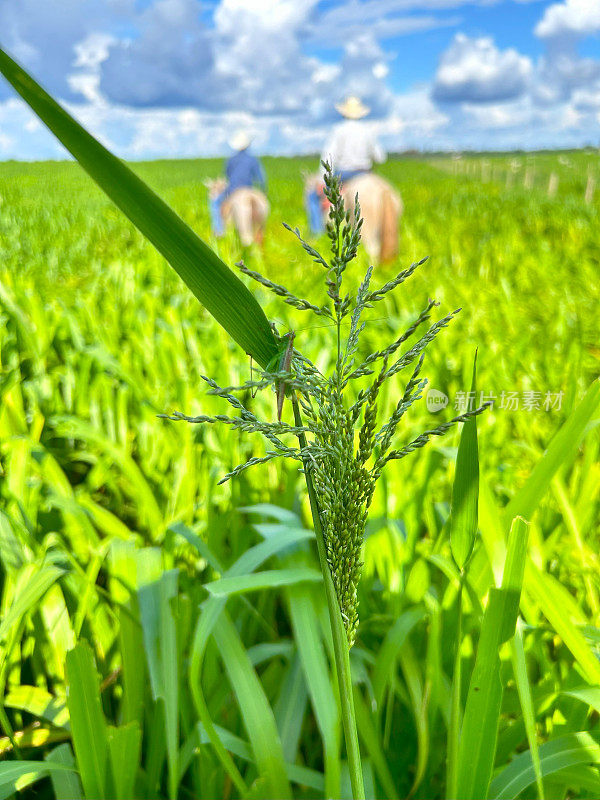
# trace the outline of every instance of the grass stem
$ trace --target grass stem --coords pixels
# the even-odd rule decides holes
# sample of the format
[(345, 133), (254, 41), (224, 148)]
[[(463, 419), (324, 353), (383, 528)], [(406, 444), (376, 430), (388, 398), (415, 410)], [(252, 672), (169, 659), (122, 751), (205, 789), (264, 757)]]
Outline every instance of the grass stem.
[(457, 609), (457, 621), (456, 646), (451, 695), (450, 719), (448, 733), (447, 753), (446, 796), (450, 800), (456, 800), (458, 788), (458, 760), (461, 724), (462, 723), (461, 702), (462, 666), (461, 658), (463, 602), (464, 574), (461, 572), (458, 594)]

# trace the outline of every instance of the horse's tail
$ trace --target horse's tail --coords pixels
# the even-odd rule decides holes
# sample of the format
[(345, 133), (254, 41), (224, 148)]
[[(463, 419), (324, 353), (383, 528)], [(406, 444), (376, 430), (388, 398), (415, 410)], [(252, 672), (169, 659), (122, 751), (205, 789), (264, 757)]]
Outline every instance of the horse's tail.
[(253, 216), (253, 212), (251, 196), (240, 189), (232, 196), (231, 203), (232, 213), (236, 229), (243, 247), (248, 247), (252, 244), (253, 238), (253, 228), (252, 224)]
[(380, 261), (384, 263), (392, 260), (397, 256), (398, 250), (398, 224), (399, 208), (400, 204), (394, 194), (390, 189), (386, 189), (383, 194), (382, 203), (381, 236)]
[(264, 228), (269, 209), (269, 205), (267, 200), (263, 193), (255, 190), (251, 195), (251, 215), (253, 235), (254, 239), (258, 244), (262, 244), (264, 233)]

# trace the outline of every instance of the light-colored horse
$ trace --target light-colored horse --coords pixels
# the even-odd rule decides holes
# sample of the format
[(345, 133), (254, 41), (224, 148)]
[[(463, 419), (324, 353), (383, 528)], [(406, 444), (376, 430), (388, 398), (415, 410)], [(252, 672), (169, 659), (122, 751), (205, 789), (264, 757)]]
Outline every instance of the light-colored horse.
[[(341, 188), (345, 206), (353, 212), (357, 193), (363, 219), (362, 238), (366, 251), (375, 262), (387, 262), (393, 260), (398, 252), (398, 228), (403, 206), (399, 193), (384, 179), (374, 173), (364, 173), (351, 179)], [(305, 180), (306, 191), (314, 190), (320, 184), (320, 176), (306, 175)]]
[[(232, 222), (244, 247), (248, 247), (254, 242), (262, 244), (264, 236), (264, 229), (269, 210), (269, 203), (263, 192), (255, 188), (243, 187), (233, 191), (221, 205), (221, 215), (226, 226)], [(206, 180), (205, 184), (209, 191), (209, 198), (213, 199), (225, 190), (227, 184), (224, 178), (218, 178), (213, 180)]]

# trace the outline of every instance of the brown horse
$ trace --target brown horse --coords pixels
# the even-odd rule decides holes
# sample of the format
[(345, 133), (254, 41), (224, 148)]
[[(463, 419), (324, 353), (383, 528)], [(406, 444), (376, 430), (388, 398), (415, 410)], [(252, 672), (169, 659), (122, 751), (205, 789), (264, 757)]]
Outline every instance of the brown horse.
[[(243, 187), (233, 191), (225, 200), (221, 206), (221, 212), (223, 220), (226, 226), (232, 223), (238, 234), (243, 247), (248, 247), (254, 242), (262, 244), (266, 219), (269, 211), (269, 204), (264, 193), (257, 189), (249, 187)], [(206, 180), (205, 184), (208, 188), (211, 200), (226, 189), (226, 182), (222, 177), (214, 180)]]
[(387, 181), (375, 174), (365, 173), (349, 180), (341, 189), (346, 208), (353, 210), (357, 193), (363, 219), (362, 238), (366, 251), (373, 260), (379, 263), (389, 262), (398, 255), (398, 232), (399, 220), (404, 208), (400, 196)]
[[(398, 234), (399, 220), (403, 211), (403, 205), (400, 195), (388, 182), (379, 176), (371, 173), (364, 173), (349, 180), (341, 189), (346, 208), (353, 210), (357, 193), (363, 218), (362, 239), (367, 253), (376, 262), (387, 262), (393, 260), (398, 252)], [(305, 175), (306, 192), (319, 187), (320, 177), (313, 175)]]

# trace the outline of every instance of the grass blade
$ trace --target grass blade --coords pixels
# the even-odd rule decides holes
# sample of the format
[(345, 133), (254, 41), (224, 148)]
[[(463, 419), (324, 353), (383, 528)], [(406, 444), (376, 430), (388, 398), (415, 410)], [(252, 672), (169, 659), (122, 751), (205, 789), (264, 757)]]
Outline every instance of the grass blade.
[(73, 744), (84, 790), (87, 798), (107, 798), (109, 790), (108, 732), (100, 701), (99, 682), (93, 655), (91, 649), (87, 643), (83, 641), (67, 654), (66, 665), (66, 672), (68, 687), (68, 705), (71, 724)]
[(299, 655), (296, 653), (289, 666), (274, 708), (274, 712), (286, 762), (293, 764), (296, 760), (308, 695), (306, 684)]
[[(286, 762), (286, 772), (290, 781), (303, 786), (313, 789), (321, 795), (325, 792), (324, 778), (321, 773), (306, 767)], [(244, 741), (227, 730), (219, 726), (215, 726), (219, 736), (229, 751), (240, 758), (247, 761), (253, 761), (253, 754), (249, 745)], [(198, 741), (204, 745), (211, 741), (202, 726), (199, 722), (196, 729)]]
[(378, 714), (381, 714), (386, 687), (392, 681), (399, 652), (411, 631), (425, 616), (425, 611), (421, 607), (405, 611), (388, 631), (379, 652), (372, 675), (373, 688)]
[(552, 440), (545, 454), (538, 462), (524, 485), (515, 495), (504, 510), (505, 520), (511, 521), (516, 515), (530, 520), (540, 501), (551, 484), (552, 479), (559, 468), (570, 463), (576, 452), (589, 424), (600, 405), (600, 380), (596, 380), (590, 387), (580, 404), (571, 414)]
[(291, 621), (301, 660), (308, 692), (324, 746), (326, 796), (335, 797), (340, 794), (340, 718), (338, 704), (332, 687), (323, 643), (319, 634), (319, 623), (311, 597), (311, 587), (304, 585), (297, 585), (289, 589), (287, 593), (290, 609)]
[(559, 771), (554, 777), (555, 783), (564, 797), (565, 786), (572, 787), (576, 790), (587, 790), (590, 798), (600, 797), (600, 776), (597, 768), (587, 766), (579, 764), (577, 767), (568, 767)]
[(277, 345), (268, 321), (254, 297), (237, 277), (205, 243), (176, 215), (174, 211), (122, 162), (96, 140), (80, 125), (24, 70), (0, 48), (0, 72), (99, 186), (167, 260), (185, 282), (197, 298), (242, 348), (265, 368), (277, 352)]
[(33, 716), (47, 720), (55, 726), (69, 730), (70, 728), (68, 712), (64, 702), (40, 687), (25, 685), (20, 685), (11, 689), (3, 701), (4, 706), (25, 711)]
[(164, 704), (165, 732), (169, 773), (169, 793), (172, 799), (177, 796), (179, 725), (179, 672), (176, 627), (173, 605), (177, 597), (178, 583), (178, 571), (172, 569), (157, 576), (156, 568), (162, 569), (158, 554), (156, 559), (150, 559), (146, 565), (142, 564), (139, 579), (140, 586), (138, 594), (145, 648), (153, 697)]
[[(477, 417), (473, 416), (463, 424), (457, 456), (455, 476), (453, 486), (450, 525), (450, 541), (453, 558), (459, 569), (463, 569), (472, 552), (478, 525), (479, 464), (478, 455), (477, 426)], [(474, 359), (471, 391), (474, 398), (476, 390), (476, 374), (477, 352)]]
[(532, 699), (524, 648), (521, 622), (520, 618), (517, 623), (516, 633), (511, 642), (511, 655), (515, 679), (532, 759), (534, 769), (539, 800), (544, 800), (544, 790), (535, 723), (535, 714)]
[(292, 585), (304, 582), (318, 582), (322, 580), (322, 576), (317, 570), (306, 567), (301, 567), (285, 569), (269, 570), (242, 576), (225, 577), (204, 585), (212, 596), (221, 597), (278, 587)]
[(582, 576), (586, 589), (588, 604), (594, 620), (600, 617), (600, 602), (598, 596), (598, 592), (593, 579), (593, 574), (595, 569), (594, 560), (595, 555), (592, 549), (584, 543), (584, 539), (578, 523), (577, 514), (571, 504), (564, 484), (558, 475), (552, 481), (554, 493), (558, 503), (567, 529), (571, 534), (573, 542), (580, 559)]
[[(202, 611), (195, 630), (190, 660), (189, 680), (193, 701), (199, 717), (221, 763), (241, 795), (247, 794), (247, 787), (238, 769), (225, 747), (212, 721), (202, 687), (202, 673), (204, 657), (209, 638), (227, 604), (227, 596), (222, 597), (210, 597), (202, 604)], [(300, 528), (290, 528), (286, 525), (279, 527), (264, 541), (246, 551), (223, 575), (222, 579), (245, 575), (251, 572), (277, 553), (314, 536), (314, 532)], [(211, 553), (210, 562), (220, 567)]]
[(144, 705), (147, 670), (144, 655), (144, 644), (137, 593), (136, 549), (133, 543), (117, 540), (112, 542), (110, 553), (111, 577), (111, 595), (118, 606), (119, 626), (119, 641), (122, 663), (122, 673), (121, 677), (123, 692), (121, 707), (121, 724), (137, 721), (143, 726)]
[(398, 657), (405, 681), (417, 735), (417, 757), (413, 782), (408, 797), (413, 796), (424, 778), (429, 757), (430, 745), (430, 738), (428, 708), (429, 699), (422, 673), (414, 651), (408, 641), (400, 651)]
[(70, 744), (64, 743), (53, 749), (46, 755), (45, 760), (48, 763), (61, 765), (67, 768), (65, 771), (61, 770), (51, 770), (49, 777), (51, 781), (56, 800), (80, 800), (83, 796), (83, 788), (76, 770), (74, 755)]
[(12, 603), (9, 609), (5, 612), (4, 617), (0, 625), (0, 641), (6, 637), (11, 628), (17, 625), (30, 610), (35, 607), (43, 596), (58, 579), (64, 574), (64, 570), (52, 565), (44, 565), (39, 568), (32, 564), (28, 564), (21, 571), (17, 580), (17, 585)]
[(213, 635), (240, 707), (242, 718), (248, 734), (259, 773), (265, 778), (270, 798), (291, 798), (291, 792), (286, 772), (282, 749), (274, 716), (261, 684), (240, 641), (239, 635), (228, 614), (224, 611), (213, 631)]
[(391, 798), (401, 797), (395, 785), (384, 751), (379, 731), (374, 724), (373, 716), (358, 687), (355, 684), (354, 693), (355, 709), (359, 734), (365, 748), (369, 755), (386, 797)]
[(561, 693), (574, 698), (590, 706), (597, 712), (600, 714), (600, 686), (582, 686), (575, 689), (564, 691)]
[[(450, 542), (453, 559), (460, 571), (460, 581), (457, 605), (457, 627), (454, 666), (451, 691), (450, 716), (448, 731), (446, 786), (449, 799), (457, 797), (460, 734), (462, 722), (461, 688), (462, 684), (462, 660), (461, 655), (464, 576), (464, 569), (472, 553), (478, 528), (479, 468), (477, 429), (477, 417), (472, 417), (463, 424), (457, 456), (455, 477), (453, 484), (450, 523)], [(471, 391), (471, 396), (476, 397), (476, 377), (477, 351), (474, 358)]]
[(56, 764), (44, 762), (20, 760), (0, 763), (0, 800), (11, 797), (17, 791), (21, 790), (54, 772), (67, 772), (72, 773), (73, 769), (63, 764)]
[(499, 652), (500, 645), (514, 636), (525, 565), (528, 533), (527, 523), (518, 517), (513, 523), (509, 538), (507, 557), (501, 589), (492, 588), (484, 616), (474, 669), (470, 681), (460, 741), (457, 789), (457, 796), (466, 800), (486, 797), (492, 772), (495, 754), (502, 693)]
[(141, 751), (141, 731), (137, 722), (133, 722), (117, 728), (109, 728), (108, 742), (114, 780), (115, 796), (121, 800), (134, 800), (134, 787), (138, 769)]
[(586, 679), (591, 684), (600, 684), (600, 663), (589, 646), (580, 630), (565, 611), (574, 602), (567, 590), (550, 575), (543, 573), (530, 561), (527, 566), (527, 589), (535, 599), (543, 613), (579, 664)]
[(448, 800), (453, 800), (457, 797), (459, 753), (460, 737), (462, 722), (462, 705), (461, 698), (462, 676), (462, 656), (461, 652), (462, 644), (463, 584), (461, 575), (457, 604), (457, 624), (455, 657), (452, 678), (450, 708), (450, 718), (448, 727), (447, 750), (446, 793)]
[[(600, 752), (599, 735), (586, 732), (579, 732), (562, 736), (545, 743), (540, 748), (540, 763), (542, 773), (545, 777), (566, 768), (584, 764), (600, 764)], [(535, 781), (535, 773), (530, 752), (528, 751), (519, 755), (503, 770), (495, 777), (490, 786), (490, 796), (497, 800), (511, 800), (516, 797)]]

